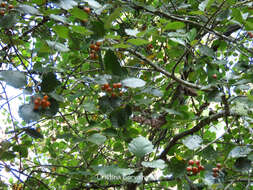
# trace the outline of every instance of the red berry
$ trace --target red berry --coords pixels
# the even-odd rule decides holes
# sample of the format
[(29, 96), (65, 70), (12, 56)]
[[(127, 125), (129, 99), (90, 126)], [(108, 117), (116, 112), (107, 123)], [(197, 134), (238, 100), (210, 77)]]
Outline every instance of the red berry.
[(193, 160), (189, 160), (188, 163), (190, 165), (194, 165), (194, 161)]
[(194, 174), (198, 173), (198, 168), (197, 167), (193, 167), (192, 170)]
[(34, 105), (34, 110), (38, 110), (39, 109), (39, 105)]
[(110, 87), (105, 90), (108, 92), (112, 92), (112, 88)]
[(121, 83), (117, 83), (117, 88), (121, 88), (122, 86), (122, 84)]
[(211, 76), (215, 79), (217, 79), (217, 75), (215, 74), (214, 74)]
[(1, 10), (0, 13), (1, 16), (4, 16), (5, 15), (5, 11), (3, 10)]
[(100, 47), (95, 45), (94, 49), (95, 51), (99, 51), (100, 49)]
[(13, 5), (9, 5), (8, 7), (9, 9), (13, 9), (15, 7)]
[(112, 92), (111, 97), (116, 97), (116, 95), (117, 94), (113, 93)]
[(98, 41), (94, 44), (99, 47), (99, 46), (103, 43)]
[(5, 7), (6, 5), (5, 1), (4, 3), (3, 1), (1, 4), (1, 7)]
[(218, 177), (218, 173), (214, 172), (213, 175), (213, 177)]
[(219, 170), (219, 168), (212, 168), (213, 173), (214, 172), (218, 172)]
[(250, 32), (248, 32), (249, 37), (252, 38), (253, 38), (253, 34)]
[(200, 165), (199, 164), (198, 169), (199, 171), (203, 171), (205, 169), (204, 166)]
[(113, 88), (117, 88), (117, 83), (113, 83)]
[(219, 168), (221, 168), (221, 164), (219, 163), (216, 164), (217, 168), (221, 169)]
[(90, 49), (95, 49), (95, 44), (90, 44)]
[(104, 83), (104, 88), (107, 89), (111, 86), (107, 83), (105, 85)]
[(88, 14), (90, 14), (91, 10), (89, 7), (84, 7), (83, 10)]
[(43, 99), (42, 98), (41, 104), (42, 108), (46, 109), (45, 108), (47, 107), (47, 100)]
[(200, 161), (198, 160), (196, 160), (195, 163), (198, 167), (200, 165)]
[(188, 172), (192, 171), (192, 167), (187, 167), (186, 169)]

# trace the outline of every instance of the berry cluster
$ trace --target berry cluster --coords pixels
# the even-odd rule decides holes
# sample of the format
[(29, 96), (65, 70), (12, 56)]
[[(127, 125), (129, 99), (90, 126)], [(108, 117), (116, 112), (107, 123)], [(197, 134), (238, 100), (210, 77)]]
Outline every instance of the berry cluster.
[(216, 168), (212, 168), (213, 173), (213, 177), (215, 177), (215, 178), (219, 176), (219, 172), (221, 168), (221, 164), (219, 163), (217, 163), (216, 166)]
[(44, 109), (48, 108), (51, 104), (48, 100), (48, 96), (46, 94), (43, 98), (42, 100), (40, 97), (37, 97), (34, 101), (34, 110), (37, 110), (41, 107)]
[[(186, 168), (187, 172), (191, 173), (191, 174), (195, 175), (201, 171), (203, 171), (205, 169), (204, 166), (201, 165), (199, 160), (193, 161), (195, 160), (190, 160), (187, 162), (189, 163), (187, 164), (191, 166), (189, 166)], [(196, 166), (193, 165), (196, 164)]]
[(122, 96), (123, 93), (124, 92), (119, 89), (122, 88), (122, 84), (120, 83), (113, 83), (111, 87), (110, 84), (107, 83), (105, 84), (100, 88), (103, 90), (111, 94), (111, 97), (116, 97), (117, 95)]
[(153, 49), (153, 45), (152, 44), (148, 44), (146, 47), (148, 51), (149, 50)]
[(102, 43), (102, 42), (97, 41), (95, 44), (90, 44), (90, 49), (91, 49), (90, 53), (89, 57), (90, 55), (90, 59), (96, 60), (98, 57), (97, 53), (100, 49), (100, 47)]
[(12, 9), (15, 7), (11, 4), (8, 4), (4, 2), (1, 2), (0, 7), (1, 7), (0, 14), (2, 16), (4, 16), (6, 12), (7, 11)]

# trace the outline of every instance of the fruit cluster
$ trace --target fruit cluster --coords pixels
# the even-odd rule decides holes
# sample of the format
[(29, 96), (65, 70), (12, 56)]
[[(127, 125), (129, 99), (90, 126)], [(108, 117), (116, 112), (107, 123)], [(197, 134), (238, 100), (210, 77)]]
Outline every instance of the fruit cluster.
[(2, 16), (4, 16), (6, 12), (7, 11), (12, 9), (15, 7), (11, 4), (8, 4), (4, 2), (1, 2), (0, 7), (1, 7), (0, 14)]
[(89, 57), (90, 55), (90, 59), (96, 60), (98, 57), (97, 53), (100, 49), (100, 47), (102, 43), (102, 42), (97, 41), (95, 44), (90, 44), (90, 50), (91, 48), (90, 53)]
[(215, 176), (215, 178), (219, 176), (219, 172), (221, 168), (221, 164), (219, 163), (217, 163), (216, 166), (216, 168), (212, 168), (213, 176), (214, 178)]
[(45, 95), (42, 100), (40, 97), (37, 97), (34, 101), (34, 110), (37, 110), (41, 107), (44, 109), (48, 108), (51, 104), (49, 100), (48, 102), (48, 97), (49, 96)]
[[(188, 163), (189, 166), (186, 168), (187, 172), (189, 172), (191, 174), (195, 175), (201, 171), (203, 171), (205, 169), (204, 166), (201, 165), (199, 160), (193, 161), (195, 160), (189, 160)], [(193, 165), (195, 164), (196, 166)]]
[(116, 97), (118, 94), (118, 96), (122, 96), (123, 93), (124, 92), (119, 89), (122, 88), (122, 84), (120, 83), (113, 83), (111, 87), (110, 84), (107, 83), (105, 84), (101, 87), (102, 90), (107, 92), (111, 94), (111, 97)]

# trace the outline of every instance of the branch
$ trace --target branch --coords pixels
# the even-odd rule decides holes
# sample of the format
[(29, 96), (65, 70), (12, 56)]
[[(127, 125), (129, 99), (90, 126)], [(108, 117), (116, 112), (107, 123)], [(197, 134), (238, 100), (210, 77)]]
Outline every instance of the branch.
[(171, 78), (183, 85), (188, 87), (204, 91), (209, 92), (213, 90), (212, 88), (207, 88), (209, 89), (204, 88), (204, 86), (199, 85), (192, 83), (189, 82), (182, 79), (178, 78), (167, 71), (160, 67), (156, 64), (154, 63), (149, 59), (144, 56), (140, 53), (129, 48), (127, 49), (123, 49), (121, 50), (125, 50), (134, 55), (145, 62), (152, 67), (157, 71), (163, 74), (169, 78)]
[[(196, 125), (192, 128), (188, 130), (187, 130), (175, 135), (169, 142), (162, 152), (158, 157), (157, 159), (159, 159), (166, 160), (166, 156), (170, 150), (177, 142), (179, 140), (183, 138), (188, 135), (190, 135), (197, 132), (204, 127), (214, 121), (225, 116), (227, 116), (226, 115), (225, 111), (220, 111), (222, 112), (217, 113), (203, 119)], [(151, 168), (147, 168), (143, 173), (144, 176), (148, 175), (154, 170)], [(238, 114), (234, 113), (229, 113), (229, 116), (239, 116)]]

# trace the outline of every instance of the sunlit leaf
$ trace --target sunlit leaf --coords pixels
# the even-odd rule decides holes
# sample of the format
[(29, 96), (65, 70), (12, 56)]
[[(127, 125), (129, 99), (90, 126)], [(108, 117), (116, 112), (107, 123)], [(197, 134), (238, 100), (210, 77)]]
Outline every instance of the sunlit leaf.
[(132, 140), (128, 146), (129, 151), (134, 154), (134, 155), (138, 157), (142, 157), (154, 151), (153, 146), (151, 142), (145, 138), (141, 136), (139, 137), (138, 137)]
[(58, 42), (46, 40), (47, 44), (52, 48), (56, 50), (61, 52), (65, 52), (69, 51), (69, 48), (67, 47), (63, 44)]
[(183, 144), (188, 148), (192, 150), (196, 149), (200, 147), (202, 142), (203, 141), (201, 137), (197, 135), (194, 135), (186, 137), (183, 141)]
[(17, 71), (7, 70), (9, 71), (1, 71), (0, 74), (0, 80), (3, 80), (4, 81), (9, 85), (15, 88), (21, 88), (27, 84), (25, 83), (27, 83), (25, 74), (23, 72)]
[(88, 141), (89, 141), (95, 144), (99, 145), (103, 144), (106, 140), (106, 137), (98, 133), (94, 134), (88, 137), (87, 140)]
[(238, 146), (234, 148), (230, 151), (230, 152), (228, 156), (232, 158), (246, 157), (252, 150), (250, 147), (244, 146)]
[(159, 159), (160, 160), (156, 160), (149, 162), (144, 162), (144, 160), (141, 164), (145, 167), (155, 168), (164, 169), (166, 166), (165, 162), (163, 160)]
[(124, 79), (123, 81), (121, 81), (124, 87), (125, 86), (132, 88), (136, 88), (145, 86), (146, 82), (141, 79), (135, 78), (128, 78)]

